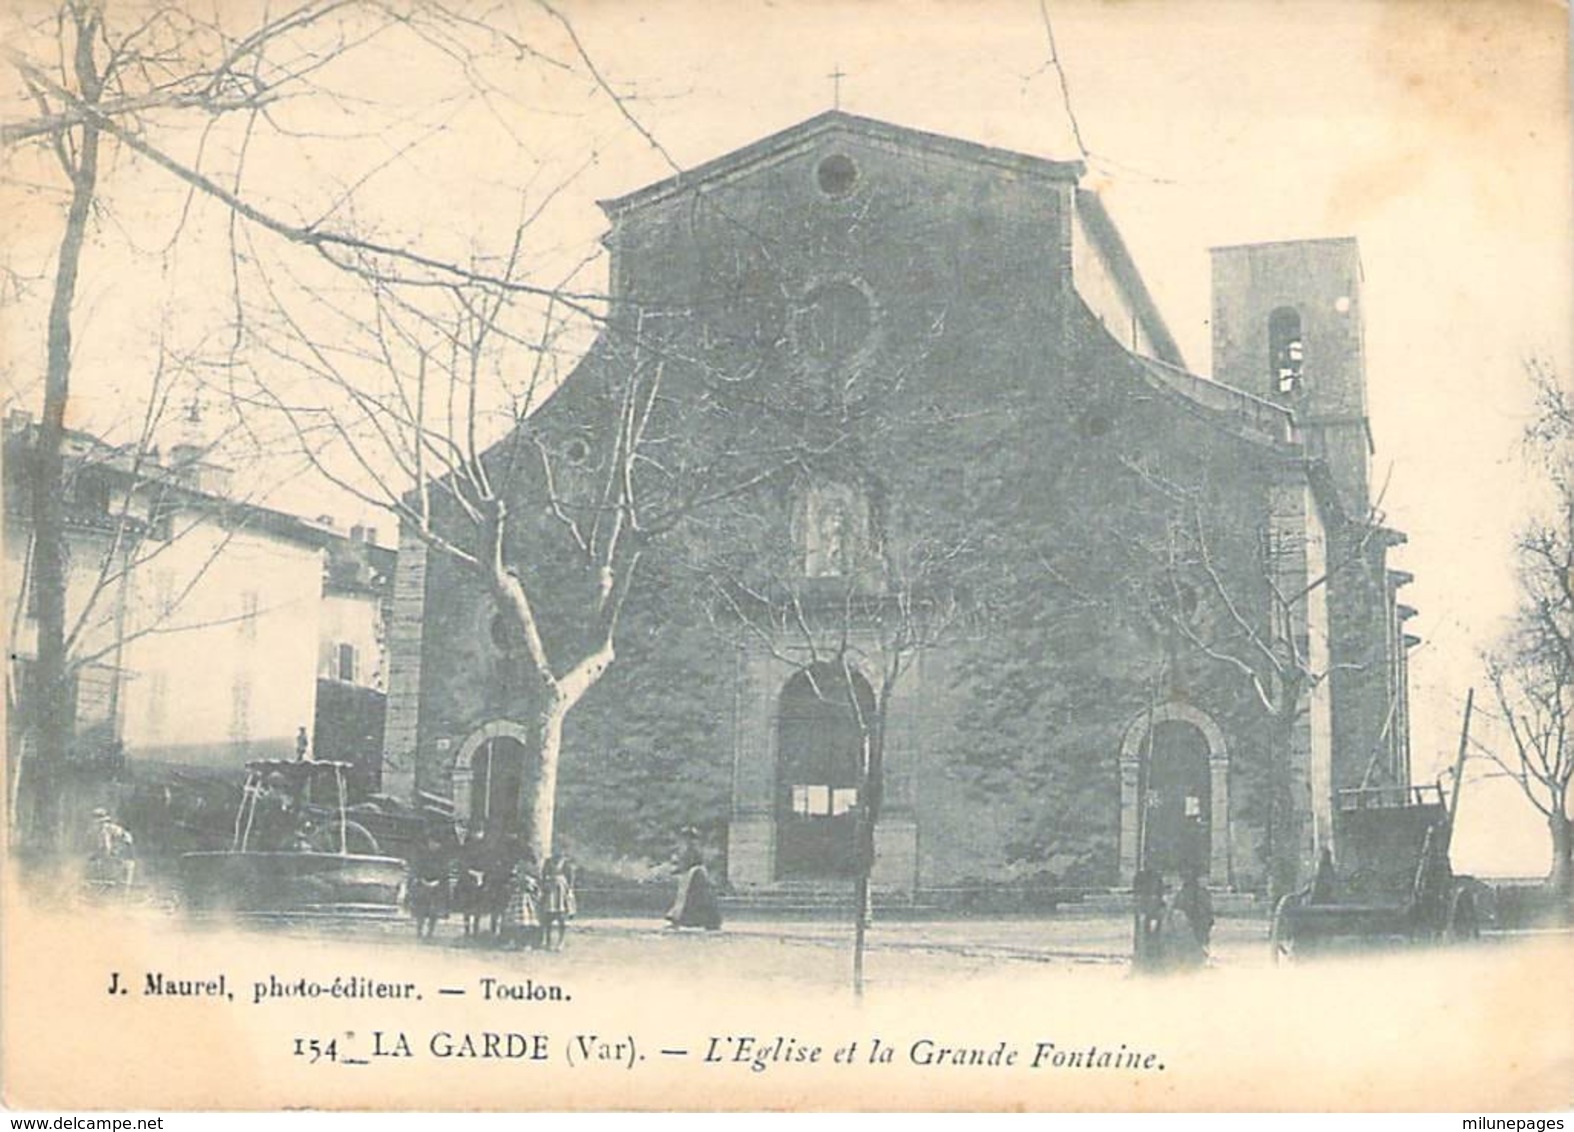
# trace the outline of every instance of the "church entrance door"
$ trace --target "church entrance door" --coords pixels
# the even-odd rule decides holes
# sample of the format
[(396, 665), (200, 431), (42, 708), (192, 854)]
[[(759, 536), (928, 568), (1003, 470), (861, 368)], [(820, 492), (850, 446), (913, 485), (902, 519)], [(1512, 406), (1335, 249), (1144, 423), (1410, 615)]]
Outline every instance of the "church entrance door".
[(1146, 816), (1143, 837), (1145, 866), (1167, 876), (1181, 876), (1193, 869), (1200, 878), (1209, 876), (1209, 852), (1211, 840), (1211, 786), (1208, 742), (1202, 731), (1191, 723), (1169, 720), (1155, 724), (1146, 795)]
[(867, 723), (873, 721), (874, 699), (867, 683), (854, 672), (851, 687), (840, 665), (818, 664), (794, 676), (782, 692), (778, 722), (776, 829), (776, 871), (778, 879), (808, 879), (852, 876), (855, 864), (859, 772)]
[(519, 832), (521, 793), (524, 779), (526, 752), (525, 744), (511, 737), (504, 736), (486, 739), (472, 760), (472, 783), (470, 799), (470, 828), (485, 827), (488, 837)]

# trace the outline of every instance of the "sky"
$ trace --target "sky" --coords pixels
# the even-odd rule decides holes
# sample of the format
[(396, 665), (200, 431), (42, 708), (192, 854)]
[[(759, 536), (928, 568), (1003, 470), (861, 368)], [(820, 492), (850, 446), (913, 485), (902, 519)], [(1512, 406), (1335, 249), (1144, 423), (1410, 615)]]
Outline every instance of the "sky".
[[(1522, 362), (1535, 354), (1574, 374), (1567, 15), (1557, 3), (1352, 0), (1103, 0), (867, 0), (863, 3), (582, 0), (560, 6), (602, 79), (626, 101), (614, 106), (549, 13), (525, 4), (503, 10), (566, 67), (502, 61), (487, 72), (498, 93), (481, 104), (458, 96), (458, 78), (405, 43), (390, 41), (337, 73), (338, 88), (394, 108), (393, 126), (373, 130), (359, 100), (281, 106), (283, 123), (338, 137), (329, 148), (294, 139), (249, 157), (249, 191), (286, 215), (352, 220), (341, 190), (356, 185), (354, 220), (386, 236), (451, 253), (497, 250), (524, 199), (542, 210), (528, 247), (543, 280), (592, 251), (605, 223), (595, 205), (828, 109), (836, 96), (849, 112), (1051, 158), (1084, 158), (1192, 369), (1210, 372), (1208, 247), (1265, 240), (1354, 235), (1362, 252), (1374, 471), (1389, 523), (1410, 535), (1396, 563), (1417, 576), (1404, 598), (1418, 609), (1412, 679), (1416, 779), (1428, 779), (1452, 759), (1464, 696), (1514, 601), (1511, 540), (1536, 498), (1517, 443), (1530, 409)], [(78, 424), (108, 427), (151, 367), (160, 330), (212, 351), (222, 341), (225, 217), (198, 205), (177, 229), (184, 196), (159, 175), (120, 154), (80, 302)], [(1455, 866), (1491, 873), (1537, 872), (1545, 838), (1507, 780), (1482, 779), (1466, 789)], [(45, 263), (56, 232), (57, 200), (40, 191), (9, 199), (2, 238), (15, 260)], [(10, 380), (24, 398), (41, 331), (35, 290), (3, 323)], [(301, 476), (279, 498), (303, 510), (313, 488)], [(604, 258), (576, 277), (590, 291), (605, 287)], [(357, 518), (342, 500), (324, 504), (346, 523)], [(1064, 77), (1049, 63), (1051, 27)]]

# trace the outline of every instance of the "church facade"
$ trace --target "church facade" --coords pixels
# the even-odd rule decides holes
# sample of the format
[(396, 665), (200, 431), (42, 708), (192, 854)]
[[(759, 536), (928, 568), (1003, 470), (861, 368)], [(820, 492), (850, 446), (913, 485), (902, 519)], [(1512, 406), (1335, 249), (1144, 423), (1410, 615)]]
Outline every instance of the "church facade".
[[(558, 837), (583, 863), (615, 871), (662, 858), (676, 827), (698, 824), (724, 852), (726, 880), (738, 890), (815, 885), (849, 875), (859, 808), (877, 803), (875, 883), (895, 892), (1021, 878), (1122, 888), (1142, 866), (1248, 890), (1306, 873), (1331, 839), (1338, 790), (1409, 783), (1404, 582), (1387, 558), (1403, 536), (1383, 526), (1371, 500), (1359, 258), (1353, 239), (1321, 239), (1214, 249), (1213, 377), (1189, 371), (1113, 222), (1077, 164), (1012, 153), (833, 111), (605, 205), (612, 306), (601, 340), (529, 426), (566, 476), (597, 474), (606, 444), (591, 409), (632, 365), (660, 367), (653, 464), (729, 490), (691, 492), (692, 513), (651, 542), (627, 601), (615, 665), (567, 719), (559, 778)], [(460, 567), (406, 537), (395, 584), (384, 788), (451, 798), (467, 824), (515, 822), (529, 753), (507, 646), (490, 635), (490, 600)], [(512, 556), (546, 594), (555, 586), (544, 505), (522, 486)]]

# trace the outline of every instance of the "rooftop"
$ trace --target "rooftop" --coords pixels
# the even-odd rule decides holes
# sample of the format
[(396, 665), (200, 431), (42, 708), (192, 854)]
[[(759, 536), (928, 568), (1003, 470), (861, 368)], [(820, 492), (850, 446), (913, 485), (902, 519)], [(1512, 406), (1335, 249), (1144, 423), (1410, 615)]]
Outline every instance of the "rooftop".
[(629, 210), (648, 205), (709, 181), (719, 180), (806, 149), (831, 133), (848, 134), (900, 147), (949, 157), (975, 164), (989, 165), (1048, 180), (1076, 183), (1086, 168), (1080, 161), (1059, 161), (980, 144), (835, 110), (830, 110), (735, 150), (620, 197), (599, 202), (606, 213), (614, 218)]

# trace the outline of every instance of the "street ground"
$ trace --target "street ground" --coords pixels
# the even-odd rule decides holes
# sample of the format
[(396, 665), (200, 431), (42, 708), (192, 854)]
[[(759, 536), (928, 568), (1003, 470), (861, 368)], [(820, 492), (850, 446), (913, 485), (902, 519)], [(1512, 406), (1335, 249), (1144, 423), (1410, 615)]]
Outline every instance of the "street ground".
[[(26, 1101), (134, 1107), (591, 1108), (1258, 1108), (1379, 1107), (1492, 1111), (1567, 1105), (1571, 936), (1342, 957), (1274, 968), (1261, 917), (1221, 917), (1210, 969), (1169, 978), (1135, 979), (1128, 968), (1130, 919), (1120, 914), (877, 922), (870, 931), (864, 997), (851, 994), (852, 926), (833, 920), (731, 919), (722, 931), (672, 930), (653, 918), (587, 916), (572, 923), (563, 951), (513, 951), (464, 943), (457, 919), (444, 921), (436, 941), (419, 941), (408, 919), (235, 922), (189, 919), (145, 904), (101, 903), (88, 907), (13, 903), (0, 927), (7, 996), (0, 1037), (9, 1036), (11, 1080), (27, 1084)], [(1117, 1074), (1032, 1070), (1041, 1052), (1097, 1049), (1156, 1058), (1156, 1072)], [(517, 1034), (551, 1047), (546, 1062), (458, 1060), (441, 1053), (467, 1034), (481, 1042), (487, 1033)], [(939, 1048), (1019, 1052), (1013, 1068), (940, 1069), (922, 1060)], [(776, 1059), (787, 1048), (853, 1049), (862, 1071)], [(197, 986), (194, 998), (145, 991), (152, 975)], [(569, 1062), (593, 1049), (626, 1051), (628, 1061)], [(86, 1080), (81, 1065), (121, 1065), (117, 1073)], [(337, 1053), (314, 1061), (310, 1044), (337, 1041)], [(412, 1060), (380, 1055), (408, 1038)], [(875, 1061), (875, 1040), (896, 1062)], [(224, 979), (217, 1000), (201, 990)]]
[[(547, 955), (519, 953), (518, 961), (537, 960), (563, 966), (640, 963), (696, 965), (834, 983), (844, 982), (854, 937), (850, 923), (828, 920), (734, 918), (720, 932), (669, 928), (659, 920), (623, 917), (582, 917), (572, 923), (564, 950)], [(1132, 924), (1129, 916), (876, 921), (866, 937), (870, 978), (904, 978), (906, 972), (920, 972), (920, 978), (998, 970), (1003, 965), (1085, 966), (1123, 975), (1131, 956)], [(256, 925), (257, 931), (342, 938), (424, 950), (508, 955), (505, 949), (465, 941), (457, 918), (441, 923), (435, 941), (417, 941), (409, 921), (387, 920), (304, 924), (298, 921)], [(1266, 921), (1254, 918), (1223, 918), (1216, 924), (1211, 949), (1212, 965), (1231, 968), (1263, 967), (1270, 963)]]
[[(142, 902), (119, 906), (113, 899), (92, 902), (98, 911), (141, 920), (156, 931), (194, 927), (197, 935), (241, 929), (242, 936), (356, 944), (464, 961), (501, 962), (516, 970), (654, 967), (658, 969), (790, 979), (830, 987), (847, 985), (853, 947), (853, 930), (848, 913), (805, 918), (747, 912), (729, 917), (722, 931), (674, 930), (656, 915), (587, 915), (572, 921), (564, 949), (547, 953), (503, 946), (489, 936), (467, 941), (458, 915), (439, 923), (436, 939), (417, 939), (413, 921), (397, 915), (249, 918), (237, 925), (222, 919), (192, 919), (166, 905)], [(867, 935), (866, 970), (870, 982), (941, 979), (972, 974), (996, 975), (1031, 967), (1123, 976), (1130, 971), (1133, 928), (1131, 914), (1116, 907), (1094, 910), (1078, 906), (1057, 913), (934, 918), (876, 917)], [(1259, 907), (1221, 913), (1213, 929), (1208, 966), (1218, 973), (1260, 970), (1272, 966), (1268, 918)], [(1525, 940), (1547, 933), (1489, 931), (1474, 950)], [(1549, 933), (1574, 941), (1574, 927)]]
[[(656, 972), (665, 978), (742, 978), (832, 991), (850, 985), (854, 932), (850, 923), (827, 919), (732, 919), (719, 931), (675, 930), (654, 919), (625, 917), (582, 917), (572, 922), (564, 948), (550, 952), (506, 948), (491, 940), (465, 941), (457, 917), (442, 923), (434, 940), (418, 940), (411, 922), (397, 919), (323, 923), (284, 921), (248, 924), (247, 935), (324, 943), (331, 939), (430, 960), (442, 957), (461, 966), (484, 964), (540, 978), (610, 970)], [(1073, 975), (1094, 983), (1130, 978), (1132, 923), (1129, 915), (877, 921), (868, 932), (865, 969), (870, 988), (924, 986), (961, 981)], [(1273, 966), (1265, 918), (1221, 917), (1213, 931), (1207, 975), (1211, 979), (1266, 975)], [(1479, 943), (1417, 952), (1489, 953), (1509, 944), (1537, 941), (1543, 935), (1574, 941), (1574, 929), (1545, 933), (1489, 933)], [(1360, 952), (1346, 952), (1341, 957), (1359, 960)]]

